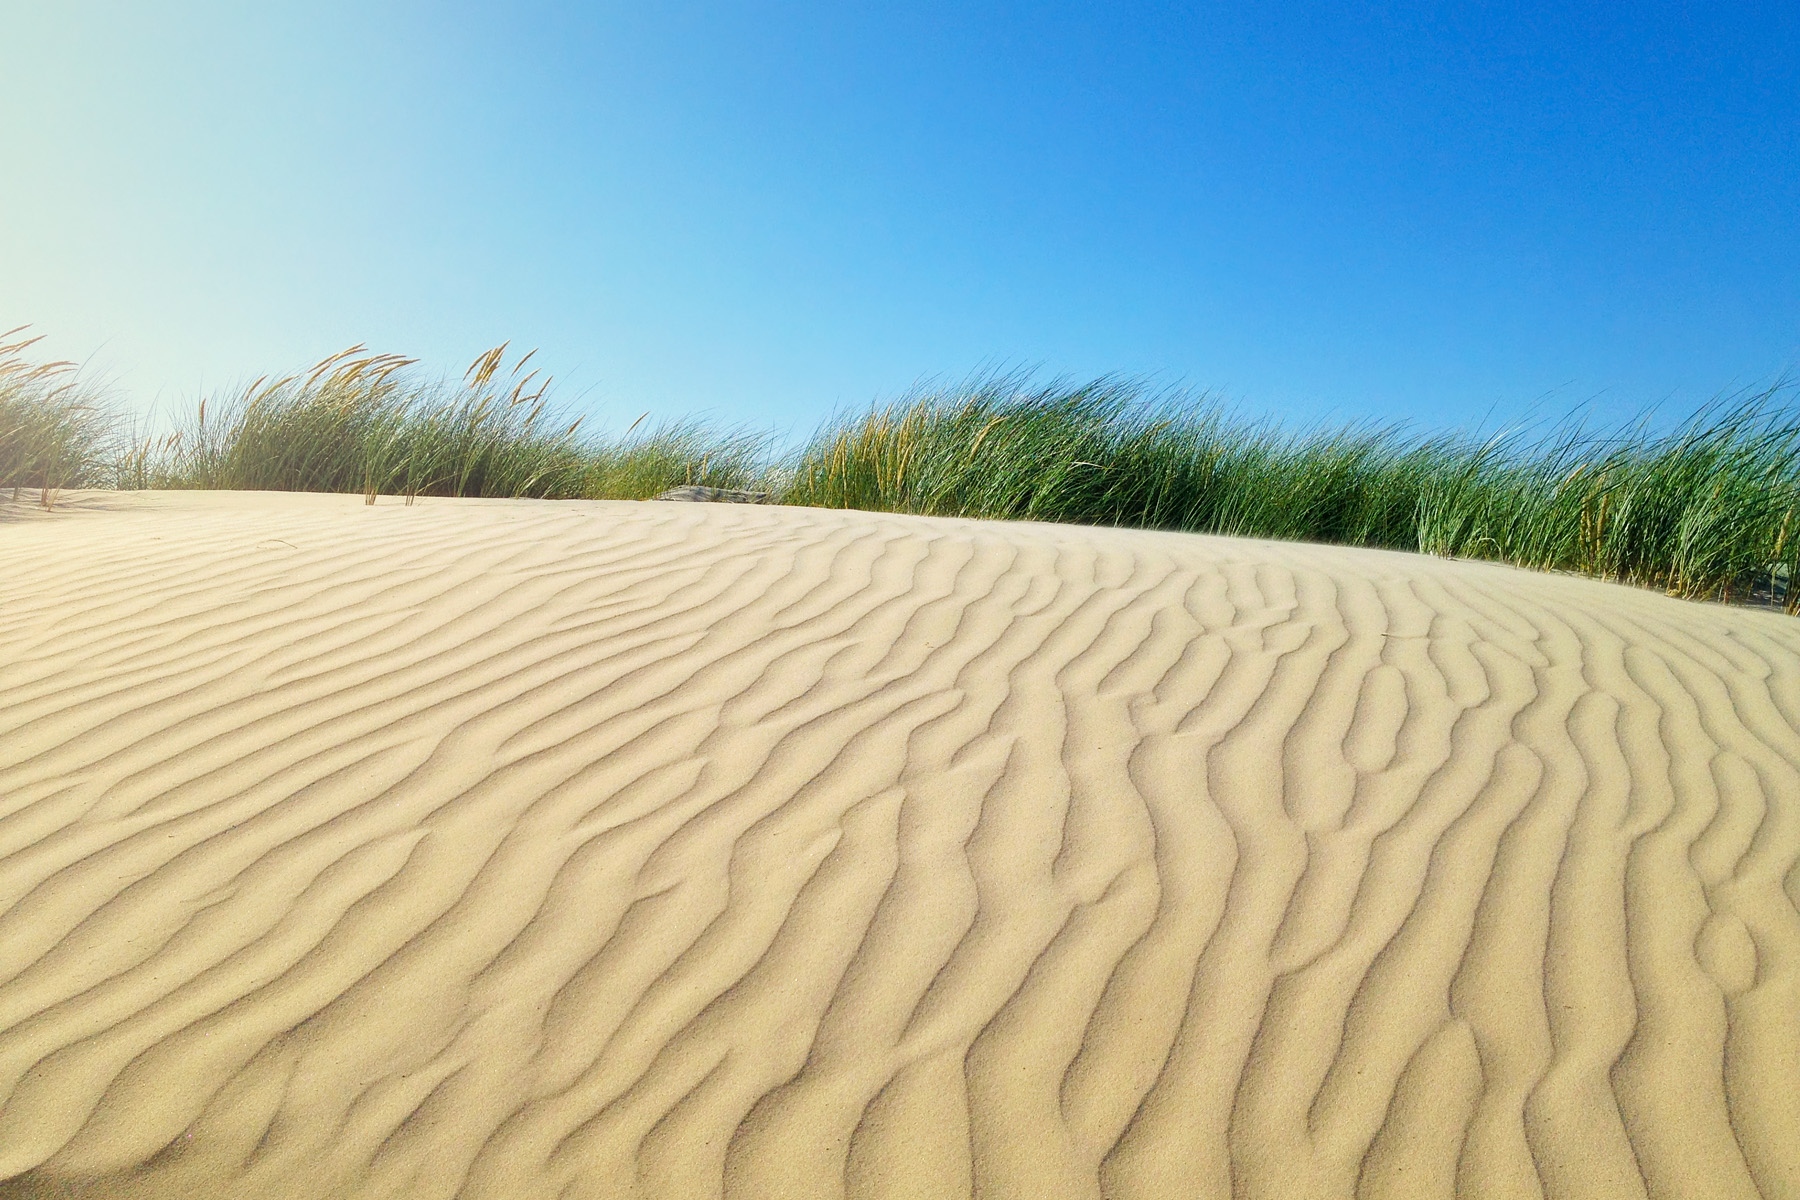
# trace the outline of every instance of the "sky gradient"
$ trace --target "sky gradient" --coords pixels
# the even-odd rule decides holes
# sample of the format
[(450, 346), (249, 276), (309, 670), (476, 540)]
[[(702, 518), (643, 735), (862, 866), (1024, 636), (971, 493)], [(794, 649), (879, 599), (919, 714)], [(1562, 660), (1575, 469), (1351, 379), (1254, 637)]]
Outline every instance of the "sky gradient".
[(1684, 412), (1715, 393), (1771, 381), (1800, 364), (1800, 5), (1430, 5), (858, 4), (166, 3), (60, 3), (6, 6), (0, 64), (0, 328), (31, 322), (51, 353), (84, 361), (139, 407), (174, 404), (362, 342), (456, 373), (481, 348), (511, 338), (563, 379), (562, 400), (616, 429), (646, 410), (794, 430), (929, 379), (1018, 365), (1082, 377), (1112, 372), (1210, 391), (1244, 411), (1290, 422), (1369, 419), (1440, 429), (1589, 406), (1602, 420)]

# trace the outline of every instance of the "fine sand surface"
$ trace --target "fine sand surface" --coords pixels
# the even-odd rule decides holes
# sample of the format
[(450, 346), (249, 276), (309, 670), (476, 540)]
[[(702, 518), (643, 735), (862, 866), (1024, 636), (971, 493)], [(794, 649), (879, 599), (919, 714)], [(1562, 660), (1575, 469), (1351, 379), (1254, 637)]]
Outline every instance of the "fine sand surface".
[(85, 495), (51, 513), (0, 502), (0, 1181), (0, 1197), (366, 1198), (807, 1197), (1800, 1197), (1800, 621), (1568, 578), (1396, 554), (1181, 535), (725, 505), (498, 502), (243, 494)]

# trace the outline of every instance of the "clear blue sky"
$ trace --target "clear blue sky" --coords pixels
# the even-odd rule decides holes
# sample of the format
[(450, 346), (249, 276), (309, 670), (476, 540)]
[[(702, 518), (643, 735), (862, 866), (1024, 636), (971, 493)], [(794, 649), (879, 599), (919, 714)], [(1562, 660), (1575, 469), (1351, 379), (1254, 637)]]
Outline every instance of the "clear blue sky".
[(1300, 422), (1340, 417), (1406, 420), (1430, 429), (1595, 401), (1602, 416), (1676, 409), (1800, 365), (1800, 4), (1478, 5), (819, 4), (121, 3), (7, 4), (0, 37), (0, 327), (32, 322), (57, 354), (87, 360), (140, 403), (186, 397), (362, 341), (452, 370), (502, 338), (532, 347), (603, 424), (700, 411), (761, 426), (805, 427), (832, 410), (992, 365), (1040, 364), (1047, 373), (1128, 373), (1215, 390), (1244, 409)]

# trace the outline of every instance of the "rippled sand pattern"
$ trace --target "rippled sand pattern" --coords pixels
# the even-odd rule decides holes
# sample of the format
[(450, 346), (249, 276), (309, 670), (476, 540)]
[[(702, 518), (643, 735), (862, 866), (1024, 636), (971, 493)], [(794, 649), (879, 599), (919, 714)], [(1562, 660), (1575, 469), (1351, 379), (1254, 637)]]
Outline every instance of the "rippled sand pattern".
[(0, 1181), (1, 1197), (1238, 1197), (1800, 1197), (1800, 621), (1575, 580), (1403, 555), (1173, 535), (726, 506), (431, 501), (363, 507), (360, 497), (78, 497), (58, 514), (0, 509)]

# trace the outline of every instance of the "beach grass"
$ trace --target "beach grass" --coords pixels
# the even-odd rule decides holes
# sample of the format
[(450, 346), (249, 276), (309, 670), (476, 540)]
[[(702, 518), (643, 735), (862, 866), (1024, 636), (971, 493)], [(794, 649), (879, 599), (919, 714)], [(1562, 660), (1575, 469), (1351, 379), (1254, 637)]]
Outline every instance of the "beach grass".
[(34, 489), (44, 506), (49, 506), (59, 488), (107, 485), (117, 456), (119, 416), (97, 389), (84, 381), (69, 362), (33, 363), (28, 353), (36, 341), (21, 328), (0, 333), (0, 488), (8, 489), (15, 500), (25, 488)]
[(459, 381), (422, 379), (412, 360), (370, 352), (358, 346), (327, 359), (303, 374), (260, 380), (235, 392), (201, 401), (192, 416), (155, 443), (140, 443), (128, 475), (137, 487), (281, 490), (466, 497), (640, 499), (688, 482), (739, 488), (758, 474), (768, 458), (764, 438), (687, 423), (657, 426), (610, 441), (583, 437), (580, 417), (572, 419), (550, 404), (547, 379), (531, 368), (529, 353), (507, 364), (505, 345), (479, 356)]
[(1125, 526), (1376, 547), (1491, 560), (1642, 585), (1693, 598), (1764, 599), (1800, 611), (1800, 406), (1787, 383), (1716, 400), (1673, 430), (1592, 431), (1576, 420), (1491, 434), (1415, 435), (1398, 426), (1366, 425), (1297, 430), (1235, 416), (1203, 396), (1153, 389), (1127, 378), (1042, 383), (1018, 374), (985, 375), (953, 386), (921, 387), (893, 401), (837, 416), (795, 449), (781, 451), (771, 436), (694, 421), (634, 426), (615, 438), (592, 435), (553, 401), (529, 354), (509, 359), (505, 345), (482, 354), (459, 379), (428, 379), (412, 360), (355, 347), (303, 371), (204, 398), (172, 431), (151, 439), (124, 435), (122, 420), (64, 363), (33, 365), (24, 357), (32, 342), (15, 333), (0, 339), (0, 486), (37, 488), (46, 498), (64, 486), (317, 491), (380, 495), (639, 500), (685, 484), (768, 492), (780, 503), (922, 514)]
[(1715, 401), (1671, 432), (1593, 432), (1573, 422), (1491, 436), (1414, 437), (1391, 425), (1288, 432), (1270, 423), (1234, 419), (1221, 408), (1177, 394), (1155, 395), (1128, 379), (1038, 386), (1006, 375), (947, 389), (929, 389), (833, 422), (801, 452), (782, 499), (790, 503), (932, 514), (1129, 526), (1387, 548), (1498, 561), (1649, 586), (1692, 598), (1773, 598), (1797, 608), (1790, 582), (1800, 564), (1800, 418), (1792, 388), (1782, 385)]

